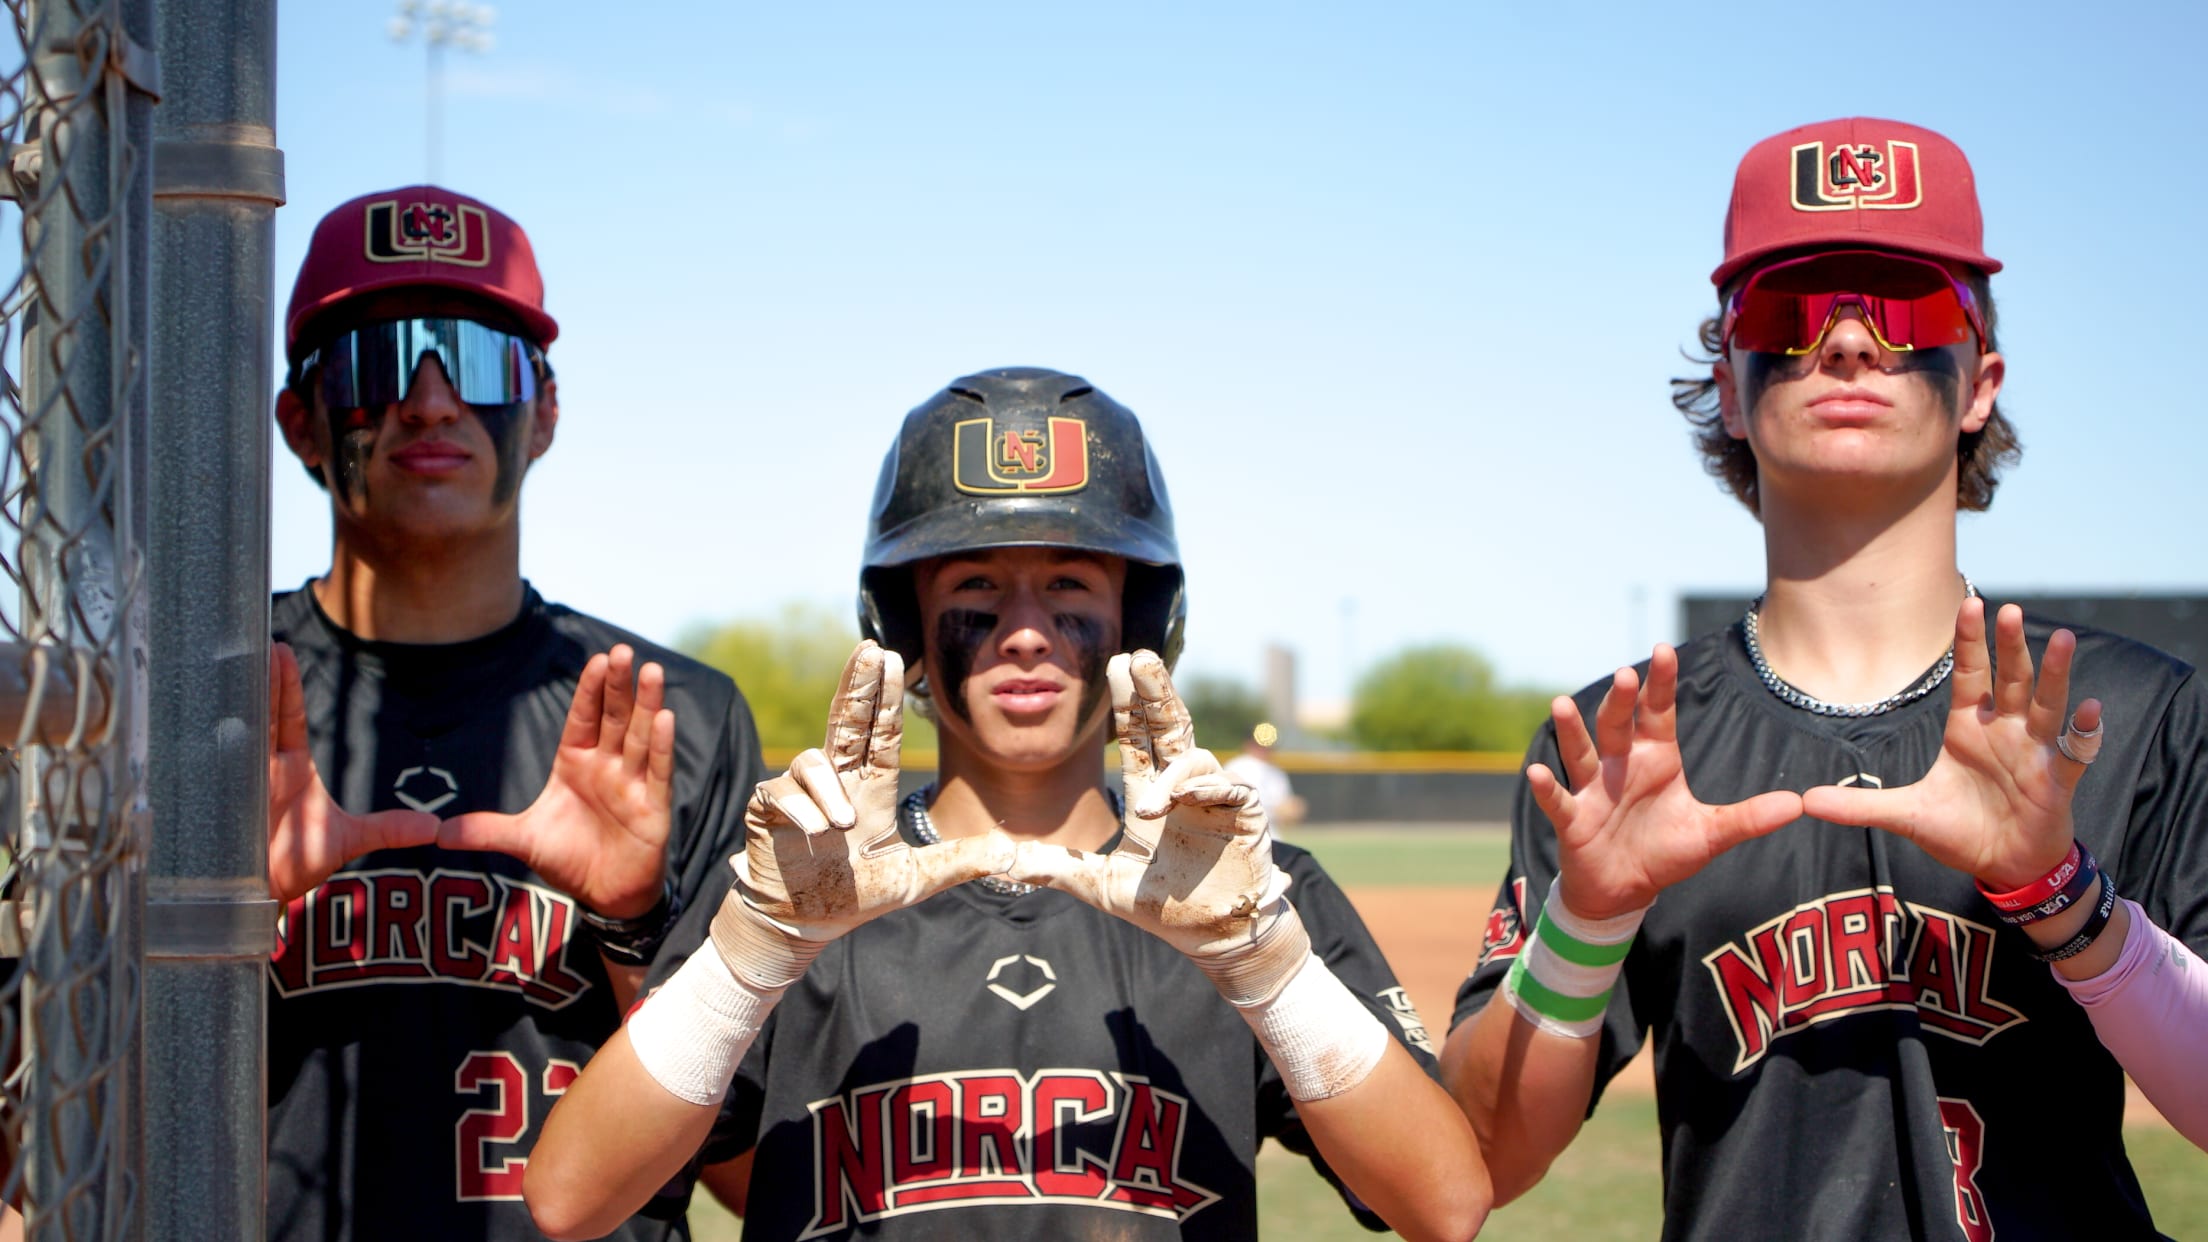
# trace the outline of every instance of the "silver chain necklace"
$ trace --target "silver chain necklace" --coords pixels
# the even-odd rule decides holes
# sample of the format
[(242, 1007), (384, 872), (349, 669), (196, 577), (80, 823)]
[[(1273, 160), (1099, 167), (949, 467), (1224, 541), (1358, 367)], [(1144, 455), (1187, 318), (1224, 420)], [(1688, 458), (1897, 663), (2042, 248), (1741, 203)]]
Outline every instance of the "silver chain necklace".
[[(933, 824), (928, 804), (936, 788), (932, 783), (907, 796), (900, 805), (900, 813), (911, 827), (912, 835), (925, 845), (938, 845), (942, 839)], [(975, 881), (989, 891), (1004, 896), (1020, 896), (1034, 891), (1041, 886), (1011, 880), (997, 875), (981, 876)], [(1118, 795), (1107, 788), (1105, 794), (1115, 816), (1123, 816), (1123, 803)]]
[[(1746, 610), (1742, 621), (1745, 645), (1755, 671), (1770, 693), (1792, 706), (1820, 715), (1836, 717), (1857, 718), (1883, 714), (1922, 698), (1944, 683), (1952, 672), (1955, 656), (1953, 643), (1922, 681), (1909, 688), (1874, 702), (1850, 704), (1833, 703), (1815, 698), (1779, 677), (1767, 661), (1759, 642), (1759, 613), (1764, 600), (1759, 595)], [(1962, 580), (1968, 597), (1976, 597), (1979, 593), (1966, 575)]]

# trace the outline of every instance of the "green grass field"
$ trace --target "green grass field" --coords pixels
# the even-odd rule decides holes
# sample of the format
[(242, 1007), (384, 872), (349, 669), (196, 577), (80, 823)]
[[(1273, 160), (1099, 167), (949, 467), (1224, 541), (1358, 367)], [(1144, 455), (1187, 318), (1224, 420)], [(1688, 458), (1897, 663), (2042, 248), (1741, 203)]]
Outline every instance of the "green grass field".
[[(1660, 1152), (1653, 1098), (1620, 1091), (1610, 1095), (1541, 1185), (1521, 1200), (1495, 1213), (1481, 1237), (1500, 1241), (1568, 1237), (1574, 1242), (1623, 1242), (1655, 1238), (1660, 1229)], [(1294, 829), (1286, 839), (1313, 852), (1337, 881), (1348, 888), (1461, 885), (1489, 894), (1500, 883), (1507, 860), (1507, 836), (1497, 829), (1388, 827)], [(1333, 1190), (1302, 1159), (1268, 1143), (1259, 1160), (1260, 1218), (1263, 1237), (1298, 1242), (1343, 1242), (1375, 1236), (1356, 1225)], [(2176, 1239), (2208, 1238), (2208, 1156), (2159, 1124), (2127, 1128), (2126, 1141), (2160, 1231)], [(740, 1224), (700, 1194), (690, 1215), (697, 1242), (737, 1242)]]
[[(1624, 1096), (1607, 1101), (1541, 1185), (1519, 1201), (1493, 1214), (1480, 1236), (1484, 1239), (1514, 1240), (1567, 1238), (1574, 1242), (1647, 1242), (1657, 1236), (1661, 1219), (1659, 1149), (1653, 1099)], [(1259, 1160), (1261, 1236), (1298, 1242), (1350, 1242), (1375, 1236), (1352, 1220), (1334, 1189), (1317, 1176), (1305, 1159), (1268, 1143)]]
[(1503, 879), (1509, 855), (1507, 830), (1497, 828), (1367, 826), (1363, 827), (1299, 827), (1282, 833), (1283, 840), (1310, 851), (1339, 885), (1351, 888), (1403, 885), (1463, 886), (1491, 896)]
[[(1574, 1242), (1645, 1242), (1658, 1236), (1661, 1218), (1660, 1148), (1653, 1097), (1620, 1094), (1609, 1097), (1541, 1184), (1523, 1198), (1494, 1213), (1480, 1235), (1484, 1241), (1511, 1242), (1566, 1238)], [(1313, 1172), (1307, 1161), (1269, 1143), (1259, 1159), (1261, 1232), (1265, 1238), (1313, 1242), (1345, 1242), (1373, 1237), (1349, 1216), (1336, 1192)], [(2208, 1239), (2208, 1156), (2163, 1126), (2127, 1128), (2126, 1141), (2160, 1231), (2175, 1239)]]

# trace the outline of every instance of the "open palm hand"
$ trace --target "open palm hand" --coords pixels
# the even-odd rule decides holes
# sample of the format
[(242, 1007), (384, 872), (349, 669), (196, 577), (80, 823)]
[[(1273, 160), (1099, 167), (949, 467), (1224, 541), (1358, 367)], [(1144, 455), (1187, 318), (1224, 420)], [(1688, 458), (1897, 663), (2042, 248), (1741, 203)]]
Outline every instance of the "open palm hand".
[(288, 644), (276, 643), (271, 647), (270, 674), (268, 879), (271, 896), (284, 903), (306, 894), (347, 863), (374, 850), (429, 844), (437, 839), (438, 823), (434, 815), (401, 808), (359, 816), (346, 811), (331, 798), (316, 768), (310, 748), (301, 675), (296, 658)]
[[(1831, 822), (1872, 826), (1911, 840), (1942, 864), (1973, 876), (1995, 890), (2013, 889), (2047, 873), (2065, 857), (2074, 839), (2070, 799), (2087, 766), (2064, 755), (2056, 743), (2064, 727), (2076, 638), (2069, 630), (2057, 630), (2047, 644), (2043, 668), (2036, 677), (2019, 607), (2004, 606), (1996, 621), (1997, 670), (1989, 659), (1983, 600), (1968, 598), (1958, 614), (1952, 679), (1953, 697), (1940, 754), (1921, 781), (1887, 789), (1822, 786), (1803, 795), (1808, 814)], [(2101, 723), (2101, 703), (2087, 699), (2070, 718), (2079, 733), (2096, 731)]]
[(1593, 737), (1570, 697), (1558, 697), (1551, 706), (1560, 760), (1569, 789), (1545, 765), (1533, 764), (1527, 772), (1531, 792), (1557, 832), (1561, 893), (1568, 909), (1583, 918), (1596, 921), (1644, 908), (1665, 888), (1699, 872), (1711, 859), (1739, 842), (1774, 830), (1801, 816), (1801, 798), (1792, 792), (1774, 791), (1728, 805), (1706, 805), (1692, 794), (1684, 777), (1676, 721), (1677, 654), (1669, 645), (1655, 648), (1645, 690), (1633, 669), (1619, 669), (1599, 706)]
[(664, 671), (654, 662), (635, 672), (635, 653), (625, 643), (591, 659), (580, 678), (545, 787), (530, 807), (519, 813), (476, 812), (444, 821), (438, 843), (450, 849), (495, 851), (519, 858), (550, 883), (591, 910), (610, 918), (631, 919), (645, 915), (660, 899), (665, 883), (665, 850), (671, 823), (675, 715), (664, 707)]

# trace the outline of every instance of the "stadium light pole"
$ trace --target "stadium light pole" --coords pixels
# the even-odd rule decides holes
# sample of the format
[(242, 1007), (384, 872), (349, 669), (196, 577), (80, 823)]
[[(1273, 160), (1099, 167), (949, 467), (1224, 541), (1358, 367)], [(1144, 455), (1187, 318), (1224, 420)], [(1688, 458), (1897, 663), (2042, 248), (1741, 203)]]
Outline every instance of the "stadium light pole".
[(427, 182), (435, 185), (438, 180), (442, 131), (443, 85), (443, 51), (447, 46), (478, 54), (488, 53), (496, 43), (490, 28), (496, 23), (496, 10), (488, 4), (472, 4), (462, 0), (400, 0), (387, 28), (393, 41), (405, 44), (419, 34), (426, 48), (425, 107)]

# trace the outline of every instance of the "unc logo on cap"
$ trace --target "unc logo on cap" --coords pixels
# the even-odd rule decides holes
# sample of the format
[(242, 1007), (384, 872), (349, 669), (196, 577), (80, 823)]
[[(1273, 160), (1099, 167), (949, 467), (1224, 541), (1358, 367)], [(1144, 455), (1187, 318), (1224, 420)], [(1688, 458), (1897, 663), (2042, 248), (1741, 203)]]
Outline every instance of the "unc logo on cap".
[(454, 206), (418, 201), (402, 204), (396, 199), (370, 204), (366, 209), (365, 257), (372, 262), (387, 263), (431, 261), (469, 267), (484, 267), (490, 262), (488, 221), (482, 208), (465, 203)]
[(1919, 154), (1916, 143), (1896, 140), (1881, 146), (1868, 143), (1844, 143), (1827, 150), (1823, 142), (1805, 143), (1792, 148), (1792, 205), (1797, 211), (1813, 212), (1864, 209), (1902, 210), (1918, 207), (1922, 201)]
[(954, 482), (961, 492), (985, 495), (1066, 493), (1080, 490), (1088, 484), (1087, 428), (1083, 419), (1051, 415), (1046, 421), (1048, 430), (1016, 427), (997, 428), (991, 417), (962, 420), (954, 425)]

